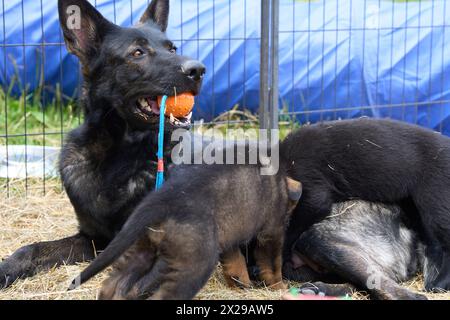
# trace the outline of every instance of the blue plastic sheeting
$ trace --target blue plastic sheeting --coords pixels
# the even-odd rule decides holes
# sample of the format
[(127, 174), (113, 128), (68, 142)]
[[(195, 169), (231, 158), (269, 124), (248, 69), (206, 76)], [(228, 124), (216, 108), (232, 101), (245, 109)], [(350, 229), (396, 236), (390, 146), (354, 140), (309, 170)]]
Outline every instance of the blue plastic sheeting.
[[(409, 2), (340, 0), (310, 1), (281, 0), (280, 51), (280, 101), (287, 111), (298, 113), (301, 122), (364, 116), (391, 117), (423, 125), (450, 134), (450, 2), (443, 0)], [(233, 0), (229, 1), (184, 0), (172, 1), (168, 34), (180, 47), (179, 53), (197, 58), (204, 62), (208, 70), (202, 94), (198, 99), (195, 118), (209, 120), (236, 104), (254, 111), (258, 110), (260, 33), (260, 1)], [(8, 86), (17, 73), (22, 89), (27, 83), (31, 92), (41, 80), (50, 90), (60, 83), (66, 96), (73, 96), (79, 82), (77, 59), (67, 54), (63, 46), (58, 24), (57, 1), (41, 1), (35, 1), (10, 0), (4, 1), (5, 11), (1, 13), (5, 23), (2, 42), (8, 46), (0, 46), (1, 84)], [(97, 0), (97, 7), (109, 19), (126, 27), (137, 21), (147, 5), (148, 0)], [(15, 93), (21, 89), (16, 85)], [(33, 45), (23, 47), (24, 43)], [(45, 47), (39, 46), (44, 41)]]

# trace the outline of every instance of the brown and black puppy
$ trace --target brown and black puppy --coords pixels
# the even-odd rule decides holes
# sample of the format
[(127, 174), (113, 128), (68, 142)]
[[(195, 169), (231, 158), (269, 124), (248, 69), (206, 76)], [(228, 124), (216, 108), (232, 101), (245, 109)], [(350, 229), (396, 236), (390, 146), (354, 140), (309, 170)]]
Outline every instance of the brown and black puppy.
[(72, 284), (72, 288), (83, 283), (111, 264), (122, 255), (112, 275), (104, 284), (100, 295), (101, 299), (192, 299), (205, 284), (221, 258), (228, 282), (248, 286), (250, 282), (244, 258), (238, 247), (256, 238), (254, 255), (260, 271), (260, 277), (267, 286), (277, 289), (283, 288), (281, 256), (286, 223), (289, 217), (288, 213), (294, 208), (301, 195), (301, 184), (287, 177), (281, 167), (277, 175), (269, 176), (260, 175), (261, 166), (255, 165), (193, 165), (180, 167), (171, 173), (171, 177), (161, 189), (147, 196), (111, 243)]

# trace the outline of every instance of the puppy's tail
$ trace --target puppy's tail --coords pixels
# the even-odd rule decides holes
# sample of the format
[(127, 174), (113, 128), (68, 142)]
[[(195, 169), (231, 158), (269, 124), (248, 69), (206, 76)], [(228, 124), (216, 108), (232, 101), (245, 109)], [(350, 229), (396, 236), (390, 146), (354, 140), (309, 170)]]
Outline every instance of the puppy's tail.
[(119, 232), (103, 252), (99, 254), (85, 270), (83, 270), (79, 276), (73, 280), (69, 287), (69, 291), (75, 289), (96, 275), (114, 262), (118, 258), (142, 236), (148, 227), (156, 225), (160, 223), (166, 215), (165, 210), (165, 206), (160, 206), (150, 205), (150, 201), (136, 209)]

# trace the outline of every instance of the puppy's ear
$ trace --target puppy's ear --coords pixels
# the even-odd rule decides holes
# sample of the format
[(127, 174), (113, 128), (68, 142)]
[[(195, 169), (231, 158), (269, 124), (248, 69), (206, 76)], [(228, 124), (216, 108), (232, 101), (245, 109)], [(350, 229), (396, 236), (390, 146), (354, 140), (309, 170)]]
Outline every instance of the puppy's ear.
[(300, 182), (293, 179), (289, 177), (286, 177), (286, 181), (287, 185), (288, 193), (289, 200), (296, 202), (297, 202), (300, 200), (302, 193), (302, 185)]
[(68, 51), (78, 56), (84, 65), (97, 51), (102, 42), (105, 35), (116, 26), (107, 20), (86, 0), (58, 0), (58, 6), (60, 23)]
[(168, 25), (169, 9), (169, 0), (152, 0), (152, 1), (144, 13), (139, 22), (145, 24), (143, 23), (153, 22), (159, 27), (162, 32), (166, 31)]

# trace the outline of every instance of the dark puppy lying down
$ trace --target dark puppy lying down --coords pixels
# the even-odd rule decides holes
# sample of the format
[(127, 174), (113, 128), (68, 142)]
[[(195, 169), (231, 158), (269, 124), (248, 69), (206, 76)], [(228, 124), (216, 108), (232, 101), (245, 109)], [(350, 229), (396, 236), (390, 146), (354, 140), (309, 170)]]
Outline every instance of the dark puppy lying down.
[(406, 215), (399, 206), (373, 203), (357, 200), (333, 205), (332, 213), (324, 220), (314, 225), (301, 235), (296, 244), (291, 261), (286, 262), (283, 267), (283, 274), (290, 279), (301, 282), (310, 282), (302, 287), (303, 292), (323, 292), (328, 295), (344, 295), (355, 289), (368, 291), (374, 299), (426, 299), (424, 295), (416, 294), (398, 284), (412, 279), (424, 267), (424, 248), (416, 233), (411, 229)]
[(303, 188), (302, 200), (295, 210), (287, 233), (285, 257), (296, 247), (295, 242), (301, 234), (316, 222), (320, 221), (330, 214), (333, 203), (356, 199), (360, 199), (372, 202), (400, 204), (415, 227), (426, 247), (425, 288), (429, 290), (437, 288), (450, 290), (450, 139), (435, 132), (396, 121), (368, 119), (359, 120), (339, 121), (304, 127), (288, 136), (280, 145), (281, 158), (289, 164), (288, 172), (294, 179), (302, 182)]
[(281, 268), (281, 255), (286, 224), (289, 217), (288, 213), (294, 208), (301, 195), (301, 184), (285, 176), (282, 171), (273, 176), (262, 176), (258, 165), (198, 165), (176, 168), (162, 189), (147, 196), (143, 202), (135, 211), (108, 247), (81, 273), (80, 278), (75, 280), (72, 286), (83, 283), (112, 263), (121, 256), (110, 278), (105, 281), (99, 298), (106, 299), (191, 299), (203, 287), (214, 270), (220, 257), (224, 265), (224, 269), (228, 283), (236, 281), (241, 285), (248, 286), (250, 282), (244, 258), (240, 251), (239, 246), (255, 238), (257, 243), (254, 254), (260, 271), (260, 276), (266, 285), (276, 289), (283, 288)]

